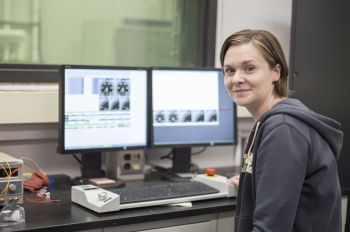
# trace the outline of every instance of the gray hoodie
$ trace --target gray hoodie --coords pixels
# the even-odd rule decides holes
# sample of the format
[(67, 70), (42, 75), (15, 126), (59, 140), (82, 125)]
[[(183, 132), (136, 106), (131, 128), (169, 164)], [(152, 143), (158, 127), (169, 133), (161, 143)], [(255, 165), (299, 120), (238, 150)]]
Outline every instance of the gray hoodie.
[(281, 101), (259, 119), (253, 129), (245, 153), (251, 148), (252, 160), (250, 169), (243, 168), (241, 175), (237, 202), (235, 232), (251, 231), (258, 232), (286, 232), (290, 231), (297, 232), (336, 232), (341, 231), (341, 193), (337, 170), (337, 165), (336, 161), (340, 154), (343, 140), (343, 134), (340, 128), (340, 124), (334, 120), (314, 112), (297, 100), (289, 98)]

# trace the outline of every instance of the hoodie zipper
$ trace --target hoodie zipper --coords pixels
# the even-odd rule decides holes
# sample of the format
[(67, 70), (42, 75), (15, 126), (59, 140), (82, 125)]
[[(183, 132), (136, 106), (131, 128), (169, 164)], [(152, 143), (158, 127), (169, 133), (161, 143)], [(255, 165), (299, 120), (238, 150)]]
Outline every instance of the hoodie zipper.
[(252, 173), (252, 167), (253, 155), (252, 150), (256, 137), (256, 135), (259, 129), (260, 123), (260, 121), (258, 121), (256, 125), (252, 141), (251, 142), (248, 150), (247, 153), (244, 154), (243, 166), (241, 171), (244, 172)]
[[(239, 186), (242, 186), (244, 178), (245, 178), (246, 174), (246, 170), (245, 172), (243, 168), (246, 168), (246, 158), (247, 160), (249, 155), (249, 159), (253, 160), (253, 154), (251, 153), (256, 137), (256, 135), (260, 126), (260, 121), (258, 121), (256, 125), (253, 129), (254, 133), (252, 139), (249, 138), (248, 141), (247, 147), (249, 146), (248, 150), (246, 149), (244, 149), (248, 151), (244, 154), (244, 157), (242, 161), (243, 165), (242, 164), (240, 179)], [(242, 192), (242, 188), (238, 186), (237, 205), (236, 212), (236, 216), (239, 216), (240, 214), (241, 196)], [(251, 165), (252, 163), (247, 162), (247, 166), (249, 164), (251, 169)]]

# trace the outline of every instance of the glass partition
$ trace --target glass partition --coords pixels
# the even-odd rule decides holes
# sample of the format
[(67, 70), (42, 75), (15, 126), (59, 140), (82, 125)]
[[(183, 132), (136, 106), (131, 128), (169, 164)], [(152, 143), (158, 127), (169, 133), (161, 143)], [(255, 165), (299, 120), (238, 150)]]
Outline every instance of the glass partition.
[(206, 50), (214, 49), (215, 37), (216, 1), (204, 0), (127, 0), (7, 0), (0, 0), (0, 64), (48, 64), (52, 65), (61, 64), (144, 66), (209, 66), (214, 64), (214, 57), (208, 59), (208, 54), (215, 54)]

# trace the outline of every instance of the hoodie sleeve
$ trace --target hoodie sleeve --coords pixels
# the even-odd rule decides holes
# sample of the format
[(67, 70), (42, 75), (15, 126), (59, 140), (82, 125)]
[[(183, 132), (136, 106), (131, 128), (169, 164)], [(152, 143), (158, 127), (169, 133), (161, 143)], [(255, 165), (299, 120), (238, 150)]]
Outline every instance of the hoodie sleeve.
[(253, 232), (282, 231), (292, 231), (304, 178), (306, 172), (308, 152), (309, 146), (306, 137), (299, 132), (294, 126), (285, 122), (283, 122), (271, 128), (264, 128), (262, 132), (262, 138), (255, 157), (256, 161), (254, 174), (255, 178), (256, 198), (256, 203), (253, 220)]

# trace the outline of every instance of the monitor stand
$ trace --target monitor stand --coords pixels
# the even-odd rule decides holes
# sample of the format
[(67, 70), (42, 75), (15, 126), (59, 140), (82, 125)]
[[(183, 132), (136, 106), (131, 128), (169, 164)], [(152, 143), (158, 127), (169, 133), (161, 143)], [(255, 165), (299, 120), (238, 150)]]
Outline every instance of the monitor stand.
[(176, 148), (173, 148), (172, 150), (173, 154), (172, 165), (172, 171), (175, 173), (190, 173), (191, 171), (191, 147), (180, 147)]
[(103, 177), (105, 176), (103, 171), (101, 167), (102, 163), (102, 156), (100, 152), (92, 152), (90, 153), (83, 153), (81, 156), (81, 166), (80, 164), (81, 174), (82, 178), (96, 178)]
[(172, 158), (172, 169), (165, 171), (161, 173), (161, 178), (166, 180), (175, 181), (186, 181), (192, 177), (191, 168), (191, 147), (175, 147), (177, 148), (172, 148), (173, 157)]
[(81, 158), (81, 162), (80, 166), (81, 172), (81, 176), (77, 177), (72, 180), (72, 185), (79, 185), (92, 184), (105, 188), (114, 188), (121, 187), (125, 185), (124, 181), (120, 179), (113, 179), (106, 178), (106, 176), (104, 170), (102, 170), (102, 154), (99, 152), (90, 152), (88, 153), (82, 153)]
[(73, 183), (71, 184), (76, 185), (87, 184), (89, 183), (88, 179), (91, 178), (96, 178), (105, 177), (104, 173), (101, 167), (102, 163), (102, 156), (100, 152), (90, 152), (88, 153), (82, 153), (81, 156), (81, 165), (80, 163), (81, 176), (73, 179)]

